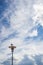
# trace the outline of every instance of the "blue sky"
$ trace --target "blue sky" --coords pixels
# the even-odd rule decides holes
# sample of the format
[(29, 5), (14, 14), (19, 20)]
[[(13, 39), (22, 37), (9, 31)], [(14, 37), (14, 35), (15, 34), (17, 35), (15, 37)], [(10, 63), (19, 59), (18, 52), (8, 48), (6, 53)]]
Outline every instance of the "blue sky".
[(0, 65), (7, 65), (11, 64), (11, 52), (9, 48), (8, 47), (11, 43), (15, 45), (16, 47), (15, 51), (14, 52), (14, 64), (17, 65), (43, 65), (43, 0), (0, 0)]

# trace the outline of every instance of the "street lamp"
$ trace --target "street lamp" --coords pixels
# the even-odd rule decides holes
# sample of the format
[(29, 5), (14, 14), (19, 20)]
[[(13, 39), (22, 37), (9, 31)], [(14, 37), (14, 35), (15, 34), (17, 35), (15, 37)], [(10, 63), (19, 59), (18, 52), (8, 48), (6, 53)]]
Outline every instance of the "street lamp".
[(11, 46), (8, 47), (11, 49), (12, 55), (12, 65), (13, 65), (13, 54), (14, 50), (16, 47), (15, 45), (14, 47), (12, 43)]

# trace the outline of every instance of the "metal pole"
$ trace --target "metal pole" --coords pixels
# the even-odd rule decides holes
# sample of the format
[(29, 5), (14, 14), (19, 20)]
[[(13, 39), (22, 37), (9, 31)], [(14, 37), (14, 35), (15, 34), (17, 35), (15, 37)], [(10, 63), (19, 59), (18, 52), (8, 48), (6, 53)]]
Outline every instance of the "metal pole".
[(12, 52), (12, 65), (13, 65), (13, 50)]

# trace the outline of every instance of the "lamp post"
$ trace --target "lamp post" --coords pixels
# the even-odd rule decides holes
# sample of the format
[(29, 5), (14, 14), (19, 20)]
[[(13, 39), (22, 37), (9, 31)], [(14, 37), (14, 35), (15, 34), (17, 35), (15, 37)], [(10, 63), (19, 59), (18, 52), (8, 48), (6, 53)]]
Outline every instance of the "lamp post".
[(16, 47), (15, 45), (14, 47), (12, 43), (11, 46), (8, 47), (11, 49), (12, 55), (12, 65), (13, 65), (13, 54), (14, 50)]

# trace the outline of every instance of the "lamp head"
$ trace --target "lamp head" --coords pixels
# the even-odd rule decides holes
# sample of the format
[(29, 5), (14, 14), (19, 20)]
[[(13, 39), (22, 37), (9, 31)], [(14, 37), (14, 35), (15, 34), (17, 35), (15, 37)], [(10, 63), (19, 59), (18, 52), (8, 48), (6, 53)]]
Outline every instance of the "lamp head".
[(14, 47), (12, 43), (11, 46), (8, 47), (11, 48), (11, 52), (12, 50), (13, 52), (16, 47), (15, 45)]

